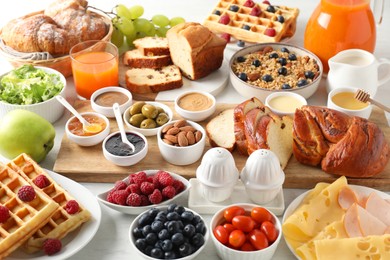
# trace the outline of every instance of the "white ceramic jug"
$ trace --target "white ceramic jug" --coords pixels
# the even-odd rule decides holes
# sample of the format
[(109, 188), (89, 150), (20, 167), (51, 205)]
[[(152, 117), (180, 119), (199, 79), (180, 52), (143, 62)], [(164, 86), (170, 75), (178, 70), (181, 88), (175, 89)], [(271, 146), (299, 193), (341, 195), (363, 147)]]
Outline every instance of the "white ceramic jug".
[[(359, 49), (348, 49), (340, 52), (328, 60), (328, 64), (330, 69), (327, 76), (327, 91), (329, 92), (334, 89), (344, 87), (351, 87), (363, 89), (368, 92), (371, 96), (375, 96), (378, 87), (386, 82), (390, 79), (390, 60), (383, 58), (377, 60), (374, 55), (367, 51)], [(386, 65), (386, 72), (379, 79), (379, 67), (382, 65)]]

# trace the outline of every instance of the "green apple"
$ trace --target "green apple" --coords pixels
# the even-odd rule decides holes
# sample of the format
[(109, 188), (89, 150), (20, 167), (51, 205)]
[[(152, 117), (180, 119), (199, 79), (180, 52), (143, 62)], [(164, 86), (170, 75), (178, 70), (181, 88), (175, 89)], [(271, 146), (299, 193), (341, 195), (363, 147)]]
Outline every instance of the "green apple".
[(43, 160), (52, 148), (53, 148), (55, 135), (55, 130), (52, 124), (36, 113), (27, 110), (19, 109), (8, 112), (0, 121), (0, 154), (7, 158), (12, 159), (16, 157), (21, 153), (25, 153), (32, 157), (38, 163)]

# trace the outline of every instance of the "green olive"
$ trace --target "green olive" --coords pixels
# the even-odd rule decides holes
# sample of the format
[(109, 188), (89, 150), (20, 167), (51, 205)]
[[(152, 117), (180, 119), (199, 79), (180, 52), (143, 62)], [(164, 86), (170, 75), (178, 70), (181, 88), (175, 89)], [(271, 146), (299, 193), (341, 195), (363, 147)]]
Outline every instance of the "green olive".
[(131, 116), (132, 115), (133, 115), (141, 113), (142, 109), (142, 108), (145, 104), (145, 102), (141, 101), (139, 101), (137, 102), (132, 105), (131, 106), (129, 110)]
[(157, 110), (158, 110), (158, 114), (163, 113), (165, 113), (164, 109), (160, 107), (156, 106)]
[(156, 123), (153, 119), (147, 118), (148, 119), (144, 119), (141, 123), (140, 128), (148, 129), (155, 128), (156, 128), (157, 124)]
[(157, 126), (158, 125), (160, 126), (168, 122), (169, 118), (169, 116), (167, 114), (163, 112), (164, 113), (159, 113), (159, 114), (156, 119)]
[(150, 119), (153, 119), (157, 117), (158, 113), (158, 111), (154, 105), (149, 104), (145, 104), (142, 108), (142, 114), (146, 117)]
[(143, 114), (139, 113), (134, 115), (129, 118), (129, 123), (134, 126), (139, 128), (141, 124), (142, 121), (146, 118)]

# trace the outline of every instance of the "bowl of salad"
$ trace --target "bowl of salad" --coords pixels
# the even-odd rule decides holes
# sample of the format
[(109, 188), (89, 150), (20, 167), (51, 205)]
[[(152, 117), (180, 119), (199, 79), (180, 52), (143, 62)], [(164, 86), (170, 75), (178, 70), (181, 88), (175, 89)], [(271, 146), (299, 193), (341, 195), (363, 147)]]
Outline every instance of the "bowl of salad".
[(56, 100), (55, 96), (60, 95), (64, 96), (66, 85), (66, 79), (60, 72), (50, 68), (30, 65), (23, 65), (0, 76), (0, 119), (11, 110), (18, 109), (25, 109), (33, 112), (41, 116), (52, 123), (58, 120), (64, 114), (64, 106)]

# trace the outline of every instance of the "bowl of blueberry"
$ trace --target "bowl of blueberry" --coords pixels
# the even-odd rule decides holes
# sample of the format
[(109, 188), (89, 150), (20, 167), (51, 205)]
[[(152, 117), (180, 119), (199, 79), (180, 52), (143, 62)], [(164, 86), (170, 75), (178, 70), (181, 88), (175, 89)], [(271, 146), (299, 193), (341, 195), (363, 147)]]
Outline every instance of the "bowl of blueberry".
[(283, 43), (262, 43), (246, 47), (238, 51), (231, 57), (230, 64), (230, 79), (233, 86), (240, 95), (247, 98), (257, 97), (264, 102), (267, 96), (275, 92), (293, 92), (299, 94), (307, 99), (317, 91), (322, 77), (323, 70), (323, 66), (319, 58), (311, 52), (301, 47)]
[(129, 232), (130, 244), (143, 259), (178, 259), (187, 260), (194, 259), (205, 247), (209, 238), (209, 232), (204, 220), (200, 215), (193, 211), (180, 205), (174, 204), (170, 204), (166, 206), (159, 206), (148, 210), (136, 217), (130, 226)]

